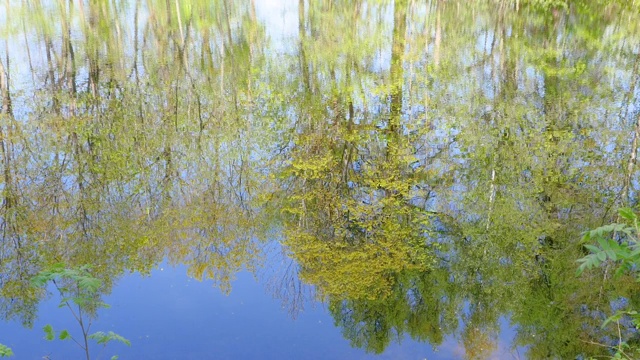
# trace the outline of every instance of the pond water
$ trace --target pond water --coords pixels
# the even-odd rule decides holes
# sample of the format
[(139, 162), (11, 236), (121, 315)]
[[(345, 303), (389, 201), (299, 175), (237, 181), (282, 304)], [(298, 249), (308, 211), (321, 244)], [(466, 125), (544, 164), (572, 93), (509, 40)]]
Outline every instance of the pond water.
[[(638, 206), (639, 175), (636, 163), (640, 129), (640, 3), (619, 0), (333, 1), (276, 0), (8, 1), (0, 7), (0, 171), (0, 316), (0, 356), (10, 350), (19, 359), (212, 359), (563, 359), (613, 356), (623, 340), (625, 357), (639, 356), (640, 335), (628, 317), (600, 326), (615, 311), (640, 308), (640, 287), (632, 274), (613, 275), (614, 262), (576, 274), (579, 259), (588, 254), (581, 239), (584, 231), (621, 220), (617, 208)], [(99, 330), (105, 337), (83, 339)]]

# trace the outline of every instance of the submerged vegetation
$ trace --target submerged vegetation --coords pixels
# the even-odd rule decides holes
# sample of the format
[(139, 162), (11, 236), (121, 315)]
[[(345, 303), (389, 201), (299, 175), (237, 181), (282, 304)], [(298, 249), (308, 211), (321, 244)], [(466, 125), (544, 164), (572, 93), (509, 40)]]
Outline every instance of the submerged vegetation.
[[(45, 283), (56, 280), (62, 301), (78, 320), (83, 336), (74, 338), (88, 355), (90, 335), (83, 316), (94, 316), (102, 298), (129, 272), (148, 273), (166, 259), (172, 264), (184, 264), (190, 276), (209, 281), (229, 293), (236, 272), (276, 265), (264, 262), (263, 248), (272, 241), (283, 245), (288, 257), (275, 291), (295, 315), (305, 301), (324, 301), (350, 344), (376, 354), (406, 336), (438, 346), (453, 335), (467, 358), (487, 358), (497, 349), (501, 319), (508, 319), (516, 334), (509, 347), (523, 350), (531, 359), (629, 355), (640, 339), (632, 311), (639, 308), (637, 219), (633, 210), (611, 211), (636, 207), (639, 180), (636, 162), (640, 132), (640, 10), (634, 2), (586, 0), (374, 1), (297, 1), (278, 14), (256, 1), (152, 1), (8, 2), (0, 16), (0, 85), (2, 105), (0, 116), (0, 315), (33, 327)], [(113, 333), (96, 333), (98, 343), (124, 339)], [(70, 333), (46, 328), (47, 337), (70, 338)], [(588, 270), (575, 277), (576, 260), (581, 259), (580, 270)], [(2, 344), (0, 355), (12, 352)], [(1, 339), (17, 352), (10, 339)]]

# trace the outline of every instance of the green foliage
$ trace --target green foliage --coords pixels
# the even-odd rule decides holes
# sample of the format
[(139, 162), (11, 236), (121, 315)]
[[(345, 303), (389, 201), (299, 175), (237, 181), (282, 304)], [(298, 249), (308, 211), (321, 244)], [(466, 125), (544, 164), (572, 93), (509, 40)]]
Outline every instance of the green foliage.
[(105, 333), (100, 331), (92, 334), (87, 337), (97, 341), (98, 344), (106, 345), (109, 341), (117, 341), (123, 343), (128, 346), (132, 345), (129, 340), (111, 331)]
[(560, 8), (564, 9), (568, 8), (568, 1), (566, 0), (522, 0), (523, 5), (529, 4), (535, 7), (537, 7), (541, 10), (548, 11), (553, 9)]
[(70, 338), (70, 335), (68, 331), (66, 330), (61, 330), (59, 334), (59, 340), (65, 340)]
[[(13, 65), (28, 57), (34, 84), (12, 93), (17, 107), (15, 124), (3, 123), (3, 221), (0, 308), (9, 316), (33, 317), (46, 285), (54, 283), (60, 293), (60, 305), (88, 320), (104, 305), (99, 299), (127, 269), (148, 273), (167, 253), (171, 263), (186, 264), (191, 277), (212, 282), (228, 293), (235, 272), (252, 266), (261, 250), (255, 243), (259, 227), (283, 229), (288, 249), (300, 266), (298, 276), (335, 302), (336, 316), (355, 345), (382, 352), (397, 331), (436, 343), (458, 326), (441, 327), (445, 317), (457, 319), (461, 302), (473, 304), (462, 340), (468, 349), (490, 349), (490, 329), (501, 311), (517, 318), (525, 348), (534, 349), (531, 358), (574, 358), (589, 337), (580, 326), (591, 321), (571, 311), (580, 306), (603, 308), (591, 296), (591, 283), (573, 277), (577, 232), (591, 225), (622, 180), (618, 167), (629, 144), (628, 120), (621, 107), (634, 100), (628, 84), (637, 77), (638, 11), (620, 10), (627, 0), (498, 0), (410, 2), (406, 1), (301, 1), (298, 37), (269, 38), (250, 1), (152, 1), (146, 5), (140, 2), (84, 2), (81, 11), (65, 2), (9, 2), (1, 35), (25, 35), (25, 48), (6, 49)], [(631, 271), (636, 247), (608, 233), (627, 235), (630, 225), (596, 228), (578, 272), (606, 263)], [(256, 198), (270, 206), (271, 213), (257, 220)], [(63, 259), (68, 263), (48, 268), (28, 284), (36, 268)], [(30, 48), (46, 49), (47, 59), (23, 53)], [(411, 305), (406, 292), (419, 292), (421, 303)], [(68, 331), (49, 332), (60, 340), (72, 338)], [(554, 334), (543, 340), (533, 339), (534, 331)], [(442, 268), (447, 276), (424, 279)]]
[[(42, 271), (32, 278), (32, 284), (37, 287), (43, 287), (50, 281), (54, 282), (57, 280), (69, 280), (77, 284), (80, 289), (85, 290), (90, 293), (96, 293), (102, 284), (100, 280), (92, 276), (90, 273), (91, 266), (85, 265), (79, 267), (75, 269), (67, 269), (63, 263), (57, 263)], [(70, 288), (60, 288), (64, 292), (69, 292)], [(67, 298), (63, 298), (64, 301), (68, 300)], [(73, 298), (70, 300), (79, 301)]]
[[(616, 223), (603, 226), (586, 232), (583, 237), (583, 242), (591, 241), (599, 245), (584, 244), (585, 248), (592, 253), (578, 260), (581, 264), (576, 273), (581, 274), (584, 270), (596, 267), (607, 261), (611, 262), (617, 266), (615, 275), (630, 274), (640, 281), (640, 246), (638, 239), (639, 220), (636, 214), (631, 208), (621, 208), (618, 212), (619, 218), (626, 220), (625, 224)], [(630, 319), (635, 329), (640, 329), (640, 315), (637, 310), (619, 310), (604, 321), (601, 326), (604, 328), (615, 322), (619, 327), (620, 321), (625, 318)], [(619, 335), (618, 345), (610, 347), (615, 350), (614, 359), (629, 359), (633, 358), (627, 353), (640, 350), (635, 346), (631, 346)]]
[(6, 345), (0, 344), (0, 357), (8, 357), (13, 356), (13, 352), (11, 348), (7, 347)]
[(43, 289), (51, 282), (57, 290), (61, 298), (59, 306), (68, 308), (81, 328), (84, 344), (78, 341), (66, 330), (61, 330), (56, 337), (56, 332), (50, 324), (44, 325), (45, 339), (51, 341), (58, 339), (63, 341), (68, 339), (72, 340), (85, 351), (86, 359), (90, 360), (89, 349), (86, 340), (93, 339), (105, 346), (110, 341), (118, 341), (130, 346), (130, 341), (111, 331), (107, 333), (99, 332), (89, 335), (88, 330), (91, 325), (91, 320), (97, 308), (105, 308), (109, 306), (99, 300), (98, 292), (102, 285), (102, 281), (94, 277), (90, 272), (91, 266), (85, 265), (75, 268), (67, 268), (63, 263), (57, 263), (41, 271), (31, 279), (32, 286)]
[(49, 324), (48, 324), (44, 326), (43, 329), (45, 333), (45, 339), (49, 341), (51, 341), (55, 339), (55, 333), (51, 325)]
[(34, 287), (39, 288), (45, 288), (47, 283), (52, 282), (55, 286), (60, 295), (60, 300), (59, 307), (68, 307), (70, 303), (74, 304), (90, 313), (94, 313), (97, 308), (105, 308), (109, 306), (99, 301), (97, 294), (102, 285), (102, 281), (92, 276), (90, 272), (91, 266), (84, 265), (74, 269), (67, 268), (61, 263), (57, 263), (40, 272), (32, 278), (31, 282)]
[(602, 327), (604, 327), (611, 322), (617, 322), (621, 320), (625, 316), (629, 316), (632, 320), (634, 325), (638, 330), (640, 327), (640, 319), (638, 316), (638, 312), (634, 310), (630, 310), (632, 311), (618, 311), (613, 315), (608, 318), (603, 322)]
[[(577, 261), (581, 264), (577, 271), (578, 276), (584, 271), (599, 266), (604, 262), (608, 260), (617, 263), (617, 267), (616, 274), (619, 275), (629, 271), (636, 272), (637, 266), (640, 265), (640, 248), (637, 237), (638, 231), (638, 219), (635, 213), (630, 208), (621, 208), (618, 213), (621, 219), (625, 219), (628, 223), (616, 223), (607, 225), (585, 232), (582, 239), (585, 248), (591, 252)], [(598, 245), (586, 243), (590, 241)]]
[(57, 337), (56, 332), (50, 324), (48, 324), (43, 327), (43, 331), (45, 332), (45, 339), (49, 341), (52, 341), (56, 339), (56, 337), (60, 340), (63, 340), (72, 339), (71, 336), (67, 330), (62, 330), (58, 333)]

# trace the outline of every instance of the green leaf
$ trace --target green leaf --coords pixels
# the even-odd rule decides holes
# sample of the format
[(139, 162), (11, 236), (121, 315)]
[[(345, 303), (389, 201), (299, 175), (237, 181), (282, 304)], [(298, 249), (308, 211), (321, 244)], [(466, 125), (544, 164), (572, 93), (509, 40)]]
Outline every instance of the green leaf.
[(109, 332), (105, 334), (104, 332), (97, 332), (88, 336), (90, 338), (97, 341), (98, 344), (102, 344), (106, 345), (109, 341), (118, 341), (130, 346), (131, 344), (129, 340), (111, 331), (109, 331)]
[(614, 273), (614, 278), (618, 278), (624, 274), (625, 270), (627, 270), (627, 266), (625, 266), (624, 264), (619, 267), (618, 267)]
[(634, 257), (638, 257), (636, 256), (640, 255), (640, 247), (637, 247), (636, 249), (632, 251), (629, 255), (629, 257), (633, 258)]
[(623, 314), (624, 313), (618, 312), (617, 313), (611, 316), (605, 320), (601, 326), (602, 328), (606, 327), (607, 324), (613, 321), (619, 321), (621, 318)]
[(602, 249), (606, 251), (610, 249), (610, 247), (609, 243), (606, 239), (602, 238), (599, 238), (597, 241), (600, 245)]
[(86, 297), (80, 296), (76, 297), (74, 297), (71, 299), (74, 304), (81, 306), (79, 307), (84, 307), (88, 304), (90, 303), (91, 299)]
[(0, 344), (0, 357), (9, 357), (14, 355), (12, 349), (6, 346), (7, 345)]
[(51, 325), (49, 324), (48, 324), (44, 326), (43, 329), (45, 333), (45, 339), (49, 341), (51, 341), (55, 339), (55, 334)]
[(87, 290), (91, 292), (95, 292), (99, 289), (102, 284), (102, 283), (99, 279), (91, 277), (83, 277), (79, 279), (78, 283), (80, 287), (81, 288)]
[(597, 247), (592, 245), (585, 244), (584, 247), (591, 251), (592, 253), (596, 253), (600, 251), (601, 250)]
[(637, 217), (633, 210), (629, 208), (621, 208), (618, 210), (618, 214), (622, 217), (628, 220), (634, 221)]
[(601, 251), (597, 253), (588, 255), (576, 261), (582, 263), (575, 274), (580, 275), (584, 270), (599, 266), (602, 261), (606, 260), (606, 253)]
[(58, 306), (60, 308), (67, 306), (67, 303), (73, 298), (69, 297), (62, 297)]
[(582, 274), (586, 268), (587, 263), (585, 262), (579, 266), (576, 272), (577, 277), (578, 276)]
[(617, 232), (625, 232), (625, 233), (629, 232), (633, 229), (629, 227), (625, 224), (621, 224), (613, 223), (608, 225), (602, 226), (590, 231), (589, 236), (593, 238), (599, 238), (606, 234)]
[(61, 340), (65, 340), (71, 337), (68, 331), (66, 330), (61, 330), (59, 334), (59, 339)]
[(40, 288), (45, 286), (49, 279), (48, 277), (42, 274), (41, 274), (34, 276), (31, 280), (31, 286)]
[(119, 358), (118, 355), (115, 355), (111, 357), (111, 360), (117, 360)]
[(102, 302), (97, 302), (96, 305), (97, 306), (102, 308), (109, 309), (111, 306), (109, 304)]

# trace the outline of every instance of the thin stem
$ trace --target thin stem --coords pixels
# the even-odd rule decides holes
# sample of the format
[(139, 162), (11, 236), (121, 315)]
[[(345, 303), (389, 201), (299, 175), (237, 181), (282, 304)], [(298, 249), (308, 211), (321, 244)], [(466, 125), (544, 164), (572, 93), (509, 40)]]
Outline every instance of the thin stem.
[(69, 336), (79, 347), (83, 348), (83, 347), (75, 338), (70, 335)]
[[(82, 309), (80, 305), (78, 303), (79, 323), (82, 330), (82, 331), (84, 343), (84, 347), (86, 358), (88, 360), (90, 360), (89, 348), (88, 343), (88, 329), (85, 329), (85, 328), (82, 315)], [(80, 291), (78, 283), (76, 283), (77, 288), (78, 292)]]
[[(85, 329), (83, 320), (82, 309), (79, 303), (78, 306), (78, 313), (75, 312), (67, 300), (64, 300), (64, 303), (70, 311), (76, 320), (80, 325), (83, 334), (84, 346), (75, 339), (71, 337), (74, 342), (85, 351), (86, 359), (90, 360), (90, 356), (88, 342), (88, 336), (87, 336), (91, 323), (89, 323), (89, 327)], [(62, 298), (65, 299), (64, 293), (55, 280), (51, 280)], [(76, 285), (79, 291), (78, 283)]]
[[(617, 347), (604, 344), (586, 340), (579, 340), (585, 343), (591, 344), (612, 349), (617, 349), (615, 348)], [(618, 349), (618, 353), (619, 353), (626, 358), (630, 360), (632, 360), (633, 359), (621, 350)], [(614, 357), (612, 356), (600, 356), (603, 358), (607, 358), (614, 359)], [(592, 358), (596, 358), (595, 356)]]
[[(76, 321), (80, 321), (79, 317), (78, 316), (70, 305), (68, 301), (66, 299), (64, 302), (67, 308), (69, 309), (76, 320)], [(60, 295), (63, 299), (65, 298), (64, 293), (60, 288), (54, 279), (52, 281), (58, 291)]]
[(619, 338), (618, 341), (618, 352), (623, 353), (622, 346), (622, 339), (620, 327), (619, 321), (616, 321), (618, 333)]

